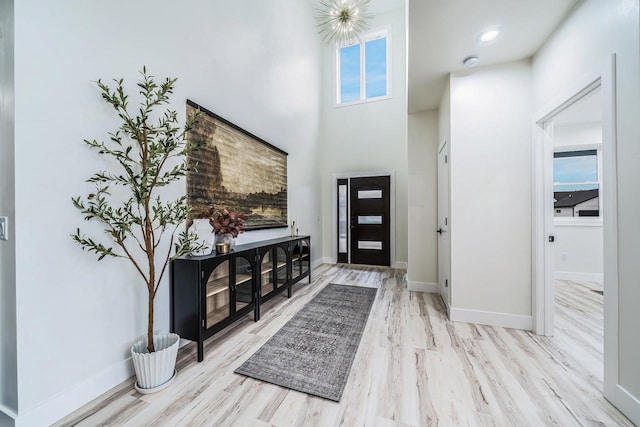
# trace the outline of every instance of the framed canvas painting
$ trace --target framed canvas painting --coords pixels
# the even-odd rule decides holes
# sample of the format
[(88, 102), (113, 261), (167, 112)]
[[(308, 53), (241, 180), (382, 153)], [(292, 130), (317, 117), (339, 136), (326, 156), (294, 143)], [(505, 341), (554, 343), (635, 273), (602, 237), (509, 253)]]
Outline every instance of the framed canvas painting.
[(187, 199), (195, 214), (212, 206), (219, 210), (226, 208), (238, 213), (245, 213), (249, 217), (245, 224), (245, 230), (287, 227), (287, 153), (191, 101), (187, 99), (187, 116), (191, 116), (198, 110), (202, 111), (198, 121), (188, 134), (188, 141), (202, 143), (202, 148), (189, 154), (188, 161), (196, 168), (187, 173)]

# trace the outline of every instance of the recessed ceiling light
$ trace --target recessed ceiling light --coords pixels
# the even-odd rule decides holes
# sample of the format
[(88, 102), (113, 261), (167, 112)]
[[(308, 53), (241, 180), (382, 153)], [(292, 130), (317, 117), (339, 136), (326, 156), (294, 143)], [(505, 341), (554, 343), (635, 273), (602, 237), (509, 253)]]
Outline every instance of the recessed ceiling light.
[(500, 33), (500, 28), (494, 27), (495, 28), (490, 28), (485, 30), (478, 36), (478, 40), (485, 43), (490, 42), (496, 39)]
[(469, 56), (463, 60), (463, 64), (465, 68), (470, 68), (476, 65), (479, 61), (479, 57), (475, 56)]

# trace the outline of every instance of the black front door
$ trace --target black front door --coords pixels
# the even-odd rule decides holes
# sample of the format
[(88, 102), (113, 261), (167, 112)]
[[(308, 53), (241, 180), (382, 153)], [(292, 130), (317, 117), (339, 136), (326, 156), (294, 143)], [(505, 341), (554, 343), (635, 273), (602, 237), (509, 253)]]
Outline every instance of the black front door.
[(385, 176), (375, 177), (350, 178), (350, 195), (351, 201), (350, 205), (351, 247), (351, 263), (357, 264), (378, 265), (390, 266), (390, 176)]

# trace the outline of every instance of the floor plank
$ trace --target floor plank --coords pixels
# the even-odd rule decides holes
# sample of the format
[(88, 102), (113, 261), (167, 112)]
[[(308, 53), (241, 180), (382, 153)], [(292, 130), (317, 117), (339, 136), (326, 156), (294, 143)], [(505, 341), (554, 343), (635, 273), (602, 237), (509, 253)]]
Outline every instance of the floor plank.
[[(296, 284), (291, 300), (279, 295), (264, 306), (261, 321), (256, 323), (248, 316), (209, 340), (205, 346), (204, 363), (195, 362), (195, 345), (190, 344), (180, 349), (178, 363), (179, 376), (169, 388), (156, 394), (143, 396), (134, 391), (129, 380), (59, 421), (55, 426), (88, 425), (132, 426), (434, 426), (539, 426), (634, 425), (602, 397), (602, 346), (603, 320), (601, 285), (584, 282), (557, 281), (556, 286), (556, 337), (549, 338), (524, 331), (449, 322), (438, 295), (410, 292), (402, 286), (403, 270), (365, 266), (323, 265), (313, 271), (313, 284)], [(262, 345), (329, 282), (379, 288), (341, 403), (336, 403), (235, 374), (234, 370)]]

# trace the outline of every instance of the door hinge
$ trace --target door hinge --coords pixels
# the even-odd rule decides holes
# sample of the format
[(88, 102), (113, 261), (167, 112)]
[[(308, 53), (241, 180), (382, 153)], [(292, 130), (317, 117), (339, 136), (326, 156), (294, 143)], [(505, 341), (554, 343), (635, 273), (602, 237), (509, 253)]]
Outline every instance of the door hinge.
[(449, 218), (445, 217), (445, 225), (448, 225), (448, 219)]
[(205, 274), (204, 270), (203, 269), (201, 272), (201, 278), (203, 278), (204, 280)]
[(445, 287), (448, 287), (448, 279), (445, 279)]
[(202, 319), (202, 326), (204, 329), (205, 325), (205, 321), (206, 320)]
[(445, 164), (448, 163), (448, 155), (445, 155)]

